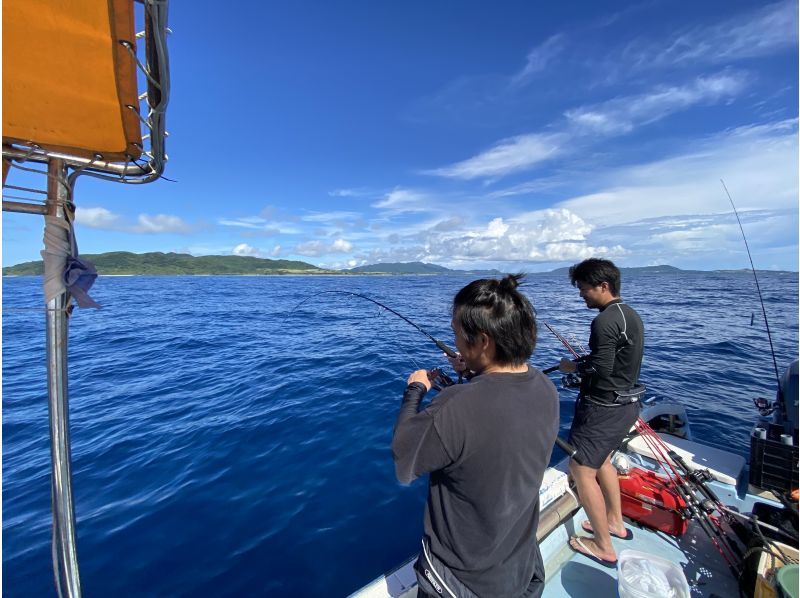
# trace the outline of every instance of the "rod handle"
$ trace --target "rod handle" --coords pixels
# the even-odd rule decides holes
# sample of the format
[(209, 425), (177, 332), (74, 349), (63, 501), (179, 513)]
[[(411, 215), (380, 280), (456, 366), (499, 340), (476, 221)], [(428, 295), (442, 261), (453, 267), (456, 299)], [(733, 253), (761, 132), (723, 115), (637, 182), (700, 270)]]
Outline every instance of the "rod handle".
[(448, 346), (442, 341), (434, 339), (434, 341), (437, 347), (444, 352), (447, 356), (455, 359), (458, 355), (455, 351)]
[(558, 436), (557, 435), (555, 442), (556, 446), (562, 449), (568, 456), (572, 457), (577, 453), (577, 449), (568, 443)]

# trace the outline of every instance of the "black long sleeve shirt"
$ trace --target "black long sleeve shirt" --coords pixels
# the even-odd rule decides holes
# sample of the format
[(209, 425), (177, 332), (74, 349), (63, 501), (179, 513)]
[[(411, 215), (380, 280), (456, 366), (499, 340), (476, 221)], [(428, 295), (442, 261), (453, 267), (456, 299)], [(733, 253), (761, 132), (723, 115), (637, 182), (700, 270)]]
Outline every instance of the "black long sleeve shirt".
[(613, 402), (616, 397), (613, 391), (623, 391), (629, 389), (638, 383), (644, 348), (644, 326), (637, 312), (619, 299), (615, 299), (604, 306), (592, 322), (589, 342), (590, 354), (579, 367), (579, 371), (588, 369), (589, 374), (584, 374), (580, 392), (602, 402)]
[(417, 411), (425, 390), (422, 384), (412, 383), (406, 390), (395, 428), (392, 445), (398, 480), (405, 483), (430, 472), (429, 489), (423, 527), (433, 554), (446, 564), (463, 583), (479, 596), (516, 597), (524, 592), (536, 568), (541, 568), (541, 558), (535, 536), (539, 517), (538, 493), (558, 429), (559, 411), (558, 394), (552, 382), (538, 370), (530, 369), (524, 373), (493, 373), (476, 376), (470, 383), (445, 388), (423, 411)]

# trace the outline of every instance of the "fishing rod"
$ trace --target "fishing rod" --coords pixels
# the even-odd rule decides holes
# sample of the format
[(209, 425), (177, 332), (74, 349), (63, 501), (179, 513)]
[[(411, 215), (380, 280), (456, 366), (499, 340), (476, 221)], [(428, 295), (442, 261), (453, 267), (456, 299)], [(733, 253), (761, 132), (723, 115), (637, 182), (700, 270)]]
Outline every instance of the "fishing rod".
[[(696, 521), (700, 527), (720, 553), (737, 580), (741, 574), (741, 552), (728, 538), (728, 534), (722, 527), (719, 521), (712, 518), (711, 514), (716, 507), (698, 499), (696, 495), (698, 485), (693, 477), (687, 474), (689, 470), (678, 466), (678, 461), (673, 458), (674, 454), (646, 422), (639, 418), (636, 423), (636, 429), (669, 479), (673, 488), (683, 500), (687, 508), (689, 518)], [(721, 515), (726, 516), (722, 510), (718, 509)], [(667, 457), (668, 452), (672, 454)]]
[[(337, 290), (327, 290), (320, 293), (335, 294), (339, 294), (351, 296), (366, 300), (386, 310), (400, 318), (412, 326), (431, 340), (441, 350), (449, 357), (454, 358), (458, 358), (458, 353), (452, 349), (442, 341), (437, 339), (418, 325), (395, 310), (376, 300), (363, 294), (349, 291)], [(576, 449), (558, 436), (554, 442), (571, 457), (576, 453)], [(431, 371), (436, 373), (436, 379), (443, 382), (442, 386), (447, 386), (454, 383), (439, 369), (437, 368)], [(304, 299), (289, 311), (289, 315), (307, 301), (318, 295), (311, 295)], [(459, 380), (460, 382), (463, 374), (459, 373)], [(550, 371), (558, 368), (557, 366)]]
[(339, 294), (357, 297), (368, 301), (395, 315), (412, 326), (431, 340), (442, 351), (449, 357), (454, 358), (458, 357), (458, 353), (451, 348), (442, 341), (437, 339), (418, 325), (400, 313), (382, 303), (363, 294), (349, 291), (337, 290), (325, 290), (317, 294), (308, 296), (295, 306), (289, 313), (291, 313), (307, 301), (321, 294)]
[(752, 257), (739, 215), (731, 196), (723, 180), (719, 179), (729, 200), (738, 223), (749, 259), (757, 290), (758, 295), (760, 302), (764, 319), (772, 357), (777, 384), (779, 389), (781, 384), (777, 362), (764, 302)]
[[(542, 321), (546, 328), (559, 339), (569, 351), (574, 355), (576, 359), (581, 359), (582, 356), (578, 354), (575, 350), (566, 339), (551, 326), (546, 321)], [(542, 371), (545, 374), (550, 374), (560, 369), (560, 365), (550, 367)]]
[(548, 323), (543, 321), (543, 323), (548, 330), (561, 342), (573, 355), (577, 359), (581, 359), (582, 357), (561, 334), (557, 331)]

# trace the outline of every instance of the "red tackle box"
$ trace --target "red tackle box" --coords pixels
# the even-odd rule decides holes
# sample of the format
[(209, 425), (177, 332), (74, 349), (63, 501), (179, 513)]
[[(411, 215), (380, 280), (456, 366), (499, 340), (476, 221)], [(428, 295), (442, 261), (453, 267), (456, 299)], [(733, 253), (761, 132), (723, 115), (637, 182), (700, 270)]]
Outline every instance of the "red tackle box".
[(688, 526), (688, 520), (684, 515), (686, 504), (675, 488), (673, 483), (667, 478), (648, 470), (633, 467), (627, 475), (619, 474), (622, 508), (622, 512), (624, 516), (643, 525), (666, 533), (675, 536), (680, 536), (686, 533)]

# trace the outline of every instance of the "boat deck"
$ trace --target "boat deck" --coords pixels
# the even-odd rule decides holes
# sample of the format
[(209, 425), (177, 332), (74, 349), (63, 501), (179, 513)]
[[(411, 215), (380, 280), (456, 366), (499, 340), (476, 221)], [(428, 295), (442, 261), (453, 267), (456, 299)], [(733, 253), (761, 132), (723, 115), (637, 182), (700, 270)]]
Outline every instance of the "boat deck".
[[(629, 540), (612, 539), (618, 555), (624, 550), (629, 549), (651, 554), (679, 564), (684, 572), (693, 596), (739, 596), (737, 583), (720, 554), (698, 526), (692, 521), (685, 536), (677, 538), (626, 522), (633, 531), (633, 538)], [(601, 598), (618, 596), (618, 570), (605, 567), (585, 556), (572, 551), (568, 544), (570, 535), (587, 535), (577, 531), (586, 516), (583, 509), (579, 509), (571, 518), (557, 527), (539, 544), (545, 562), (546, 584), (543, 598), (581, 597)], [(377, 580), (354, 595), (360, 598), (384, 597), (403, 598), (413, 598), (417, 595), (415, 574), (412, 567), (415, 557), (383, 578)]]
[[(618, 596), (618, 569), (606, 567), (583, 555), (575, 552), (569, 547), (568, 540), (572, 535), (587, 536), (580, 526), (587, 517), (571, 491), (543, 509), (537, 535), (545, 566), (546, 582), (543, 597), (601, 598)], [(618, 556), (627, 549), (656, 556), (681, 566), (693, 596), (716, 597), (740, 596), (737, 581), (721, 554), (696, 521), (690, 521), (686, 535), (676, 538), (665, 533), (645, 528), (626, 520), (626, 525), (633, 530), (633, 538), (629, 540), (612, 538)], [(692, 441), (669, 438), (672, 448), (681, 451), (693, 467), (709, 467), (714, 479), (707, 484), (725, 505), (742, 513), (751, 512), (756, 501), (781, 506), (772, 494), (747, 485), (743, 458)], [(416, 577), (412, 567), (416, 555), (395, 570), (377, 579), (352, 595), (359, 598), (413, 598), (417, 594)], [(625, 453), (635, 461), (636, 466), (656, 470), (656, 463), (635, 450)], [(567, 459), (552, 467), (554, 471), (567, 472)]]
[[(680, 565), (695, 596), (739, 596), (737, 583), (722, 557), (700, 528), (692, 521), (685, 536), (677, 538), (625, 522), (634, 531), (632, 540), (612, 539), (617, 555), (628, 549), (655, 555)], [(618, 570), (605, 567), (582, 555), (572, 551), (567, 542), (571, 535), (587, 535), (580, 530), (581, 523), (587, 517), (581, 508), (572, 518), (557, 528), (540, 544), (546, 567), (546, 587), (542, 597), (548, 598), (567, 597), (588, 597), (597, 598), (618, 596)]]

